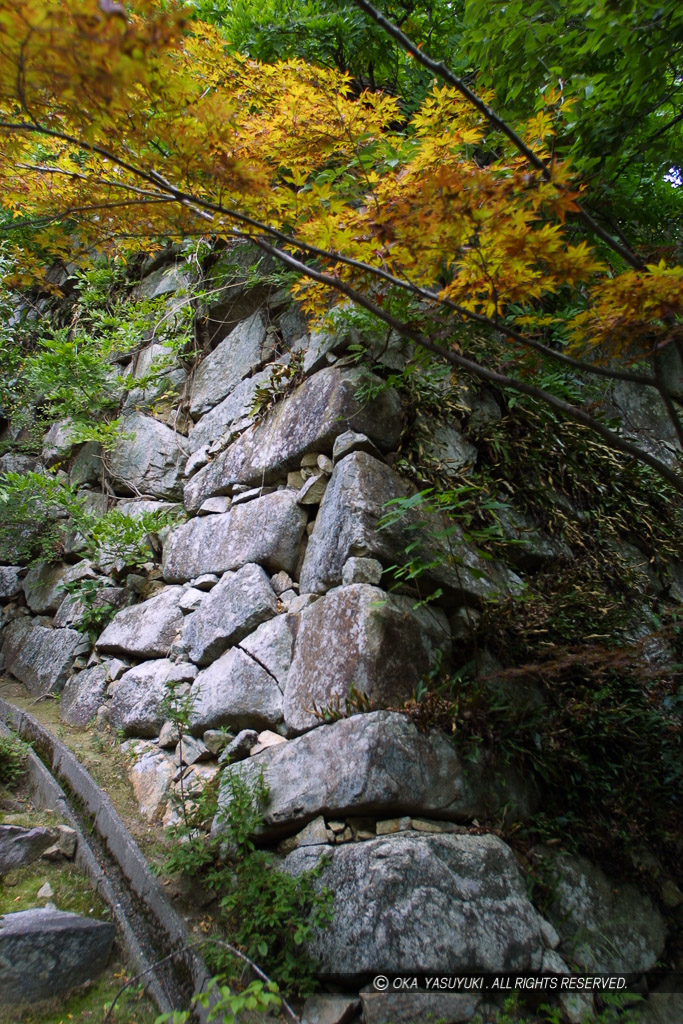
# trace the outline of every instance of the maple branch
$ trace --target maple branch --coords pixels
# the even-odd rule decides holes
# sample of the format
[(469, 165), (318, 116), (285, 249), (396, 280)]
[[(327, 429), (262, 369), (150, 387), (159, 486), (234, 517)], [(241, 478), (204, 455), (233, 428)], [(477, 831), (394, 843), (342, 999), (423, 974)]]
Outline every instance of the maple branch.
[(136, 176), (156, 186), (156, 191), (150, 194), (130, 184), (96, 179), (97, 183), (108, 184), (121, 188), (128, 188), (143, 195), (159, 196), (159, 185), (177, 201), (193, 209), (195, 213), (208, 219), (199, 208), (221, 214), (269, 235), (284, 244), (327, 260), (331, 258), (354, 269), (371, 274), (430, 301), (437, 302), (451, 309), (464, 318), (504, 334), (518, 343), (531, 348), (556, 361), (593, 375), (648, 386), (657, 386), (654, 377), (617, 370), (586, 363), (558, 352), (497, 321), (465, 308), (438, 294), (378, 268), (331, 250), (324, 250), (312, 244), (303, 242), (245, 214), (185, 192), (178, 188), (153, 169), (148, 171), (131, 164), (104, 148), (84, 142), (65, 133), (31, 124), (0, 122), (0, 128), (38, 132), (63, 140), (104, 157)]
[(476, 362), (435, 344), (414, 328), (388, 313), (364, 295), (337, 279), (318, 271), (260, 238), (236, 231), (234, 236), (249, 239), (261, 249), (302, 274), (345, 295), (414, 343), (478, 378), (498, 387), (509, 388), (542, 402), (567, 418), (584, 426), (600, 436), (609, 448), (630, 456), (647, 465), (670, 483), (679, 493), (683, 494), (683, 480), (663, 462), (620, 436), (582, 409), (568, 403), (547, 391), (482, 366)]
[[(683, 480), (663, 462), (615, 433), (585, 411), (562, 400), (542, 389), (515, 379), (435, 344), (414, 328), (388, 313), (366, 296), (340, 280), (313, 268), (261, 238), (232, 228), (232, 236), (249, 240), (281, 262), (302, 274), (346, 296), (405, 337), (441, 358), (483, 380), (499, 387), (507, 387), (540, 401), (602, 437), (608, 447), (628, 455), (649, 466), (670, 483), (679, 493), (683, 494)], [(332, 258), (386, 278), (391, 274), (300, 242), (246, 215), (184, 192), (176, 187), (156, 171), (139, 168), (100, 146), (87, 143), (63, 132), (24, 122), (18, 123), (0, 122), (0, 129), (22, 130), (62, 139), (114, 162), (135, 176), (167, 191), (172, 198), (195, 214), (209, 220), (213, 219), (208, 211), (221, 214), (264, 233), (300, 250), (305, 249), (328, 260)], [(394, 282), (405, 288), (417, 287), (394, 277)], [(487, 326), (508, 330), (482, 316)], [(445, 302), (436, 295), (434, 301)], [(461, 310), (466, 315), (471, 311)]]
[[(545, 162), (538, 157), (524, 142), (520, 135), (442, 62), (436, 61), (427, 55), (396, 25), (390, 21), (367, 0), (351, 0), (370, 17), (408, 53), (419, 63), (453, 87), (488, 120), (491, 125), (505, 136), (535, 169), (539, 170), (545, 179), (553, 184), (560, 191), (560, 186), (553, 182)], [(632, 267), (639, 270), (644, 269), (644, 264), (629, 246), (625, 246), (616, 241), (588, 212), (580, 203), (576, 202), (577, 213), (589, 229)]]

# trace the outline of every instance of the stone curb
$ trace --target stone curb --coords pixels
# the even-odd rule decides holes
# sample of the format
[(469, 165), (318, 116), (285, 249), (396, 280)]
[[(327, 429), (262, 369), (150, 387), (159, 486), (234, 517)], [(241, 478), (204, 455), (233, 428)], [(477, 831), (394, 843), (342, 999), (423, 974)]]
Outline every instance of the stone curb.
[[(137, 935), (119, 895), (107, 876), (92, 846), (57, 779), (64, 782), (93, 820), (95, 829), (137, 901), (142, 903), (156, 935), (160, 935), (167, 952), (181, 949), (191, 941), (185, 924), (168, 900), (158, 880), (151, 874), (146, 860), (117, 813), (108, 797), (71, 752), (30, 714), (0, 698), (0, 731), (7, 733), (8, 728), (39, 750), (47, 762), (52, 764), (52, 773), (33, 749), (29, 755), (31, 788), (39, 805), (59, 813), (79, 833), (76, 860), (89, 877), (93, 886), (110, 908), (128, 957), (137, 974), (148, 971), (159, 957), (153, 951), (145, 948), (144, 938)], [(177, 981), (178, 994), (170, 992), (164, 979), (151, 969), (143, 983), (162, 1013), (185, 1008), (191, 995), (205, 987), (210, 974), (198, 953), (190, 949), (172, 963), (183, 968)], [(179, 994), (186, 1005), (179, 1005)]]

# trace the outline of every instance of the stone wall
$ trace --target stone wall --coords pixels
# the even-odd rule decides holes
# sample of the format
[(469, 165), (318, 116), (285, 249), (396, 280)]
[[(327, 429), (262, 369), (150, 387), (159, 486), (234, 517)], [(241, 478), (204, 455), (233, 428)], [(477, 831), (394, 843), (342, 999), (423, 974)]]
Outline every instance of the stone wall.
[[(552, 925), (534, 909), (513, 847), (481, 821), (525, 821), (543, 796), (513, 769), (493, 775), (481, 764), (460, 759), (457, 744), (443, 732), (419, 729), (402, 709), (435, 663), (456, 663), (466, 624), (519, 590), (529, 567), (550, 566), (567, 553), (551, 538), (527, 529), (509, 564), (486, 560), (461, 536), (441, 542), (437, 523), (424, 524), (419, 505), (391, 527), (377, 528), (389, 501), (413, 494), (415, 487), (391, 466), (405, 424), (400, 394), (378, 385), (375, 398), (358, 397), (368, 373), (346, 355), (349, 336), (310, 334), (302, 317), (266, 288), (246, 289), (228, 281), (208, 311), (211, 347), (189, 375), (180, 364), (167, 370), (183, 394), (154, 412), (154, 396), (132, 389), (124, 409), (123, 436), (104, 465), (119, 506), (132, 514), (182, 501), (188, 519), (164, 534), (162, 560), (124, 578), (73, 553), (57, 564), (0, 566), (3, 666), (36, 696), (61, 691), (61, 716), (81, 727), (94, 720), (120, 733), (131, 756), (130, 778), (144, 817), (163, 824), (174, 818), (169, 798), (180, 783), (191, 796), (219, 773), (249, 776), (262, 770), (270, 791), (261, 842), (279, 845), (287, 870), (297, 873), (328, 857), (321, 879), (335, 891), (335, 924), (312, 943), (323, 975), (353, 983), (381, 971), (566, 969), (566, 961), (630, 970), (648, 970), (663, 952), (666, 936), (663, 920), (647, 896), (615, 887), (596, 867), (567, 855), (560, 863)], [(67, 424), (56, 424), (45, 441), (44, 462), (60, 461), (76, 484), (96, 502), (103, 457), (95, 445), (70, 445)], [(75, 628), (84, 610), (63, 592), (63, 584), (83, 576), (100, 580), (105, 599), (120, 609), (93, 644)], [(441, 591), (438, 600), (420, 605), (411, 589), (395, 590), (393, 569), (417, 535), (421, 538), (425, 586)], [(432, 431), (433, 451), (457, 469), (476, 459), (476, 450), (453, 424)], [(143, 280), (141, 290), (175, 300), (191, 283), (172, 266)], [(166, 709), (169, 686), (190, 698), (190, 736), (181, 744)], [(494, 395), (463, 395), (463, 417), (500, 417)], [(375, 365), (401, 368), (411, 354), (392, 342)], [(363, 694), (362, 713), (335, 715), (353, 692)], [(133, 382), (156, 355), (151, 344), (131, 370)], [(284, 368), (298, 369), (283, 390)], [(605, 953), (611, 942), (620, 952), (616, 961)], [(253, 411), (271, 387), (272, 401)], [(622, 942), (626, 918), (631, 942)], [(230, 801), (223, 783), (220, 803)]]

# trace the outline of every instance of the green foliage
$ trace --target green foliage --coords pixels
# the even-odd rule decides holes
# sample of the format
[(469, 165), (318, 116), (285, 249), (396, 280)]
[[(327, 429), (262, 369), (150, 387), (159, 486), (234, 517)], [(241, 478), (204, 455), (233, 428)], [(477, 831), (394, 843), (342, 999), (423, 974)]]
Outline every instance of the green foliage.
[[(3, 410), (16, 427), (23, 426), (32, 433), (34, 448), (39, 445), (44, 429), (56, 420), (68, 421), (71, 442), (96, 441), (109, 451), (121, 436), (117, 415), (132, 378), (120, 366), (146, 343), (155, 342), (167, 350), (164, 356), (155, 360), (149, 372), (134, 379), (137, 391), (163, 384), (163, 374), (175, 356), (189, 341), (193, 311), (189, 303), (169, 311), (164, 296), (155, 299), (133, 298), (126, 294), (125, 267), (101, 263), (86, 271), (78, 271), (72, 280), (75, 292), (70, 302), (62, 300), (45, 316), (36, 317), (28, 306), (7, 321), (0, 338), (1, 350), (10, 370), (10, 379), (0, 394)], [(0, 309), (11, 299), (11, 293), (0, 293)], [(0, 260), (0, 275), (11, 269)]]
[(89, 635), (94, 641), (117, 612), (117, 607), (106, 600), (106, 589), (102, 585), (101, 580), (86, 577), (62, 584), (62, 589), (67, 593), (74, 603), (82, 605), (80, 617), (75, 627), (78, 631)]
[(60, 474), (29, 472), (23, 474), (8, 472), (0, 477), (0, 549), (7, 549), (22, 562), (59, 560), (65, 552), (67, 541), (77, 535), (83, 540), (86, 554), (93, 560), (111, 564), (117, 561), (125, 567), (140, 567), (155, 556), (148, 539), (181, 520), (184, 514), (181, 508), (162, 509), (131, 515), (116, 507), (99, 516), (88, 509), (85, 497)]
[[(342, 0), (191, 0), (200, 18), (220, 25), (235, 49), (267, 63), (298, 57), (318, 65), (337, 68), (350, 74), (356, 88), (381, 89), (400, 96), (406, 110), (415, 109), (429, 87), (431, 76), (413, 61), (355, 6)], [(399, 22), (416, 42), (428, 45), (430, 52), (441, 58), (447, 58), (462, 70), (463, 60), (457, 45), (462, 32), (462, 0), (435, 0), (425, 5), (409, 0), (388, 0), (381, 8), (388, 17)]]
[(14, 787), (25, 773), (27, 769), (27, 760), (28, 746), (15, 736), (0, 735), (0, 784), (9, 788)]
[[(303, 946), (314, 930), (331, 921), (331, 894), (316, 882), (322, 867), (295, 877), (281, 871), (273, 854), (256, 848), (254, 837), (263, 823), (262, 808), (269, 794), (261, 772), (248, 782), (238, 773), (229, 773), (223, 784), (228, 799), (221, 813), (221, 836), (207, 836), (206, 830), (217, 810), (216, 789), (206, 788), (201, 798), (188, 807), (183, 821), (168, 830), (174, 844), (164, 867), (169, 871), (181, 871), (199, 879), (219, 896), (222, 929), (228, 940), (263, 968), (285, 991), (306, 995), (314, 988), (314, 965)], [(206, 949), (207, 962), (214, 971), (238, 976), (240, 967), (232, 954), (217, 944)], [(176, 717), (185, 717), (183, 708)]]
[[(493, 1024), (560, 1024), (565, 1018), (561, 1008), (558, 1004), (543, 1003), (534, 1010), (525, 1004), (525, 993), (517, 990), (505, 1000), (503, 1007), (494, 1018), (486, 1017)], [(583, 1024), (638, 1024), (641, 1018), (640, 1009), (643, 1000), (638, 996), (607, 992), (599, 996), (600, 1008), (596, 1011), (583, 1018)], [(472, 1024), (482, 1024), (482, 1018), (477, 1013), (472, 1019)]]
[(93, 515), (87, 523), (86, 546), (89, 556), (97, 560), (105, 557), (109, 561), (121, 561), (125, 567), (139, 568), (155, 556), (148, 539), (157, 535), (172, 526), (176, 525), (184, 519), (184, 511), (181, 506), (177, 507), (138, 512), (134, 515), (127, 514), (125, 509), (114, 507), (99, 517)]
[[(256, 980), (251, 982), (241, 992), (235, 992), (221, 982), (221, 978), (212, 978), (205, 993), (201, 993), (194, 997), (193, 1004), (209, 1010), (207, 1021), (219, 1024), (235, 1024), (244, 1013), (267, 1015), (281, 1006), (278, 987), (275, 983)], [(193, 1018), (189, 1011), (176, 1011), (159, 1015), (154, 1024), (185, 1024)]]
[[(683, 197), (663, 177), (672, 166), (680, 167), (683, 127), (679, 112), (683, 87), (683, 9), (677, 0), (599, 0), (590, 4), (577, 0), (558, 3), (547, 0), (506, 0), (492, 5), (488, 0), (466, 0), (463, 45), (479, 72), (480, 81), (495, 90), (497, 106), (511, 120), (526, 117), (547, 100), (548, 92), (561, 90), (562, 98), (574, 103), (564, 115), (557, 104), (560, 135), (555, 148), (559, 155), (570, 155), (581, 177), (590, 181), (589, 200), (598, 212), (612, 214), (612, 224), (631, 234), (632, 243), (649, 242), (663, 228), (673, 242), (683, 214)], [(662, 219), (660, 205), (663, 198), (673, 222)], [(648, 230), (651, 218), (657, 217), (657, 231)]]
[(62, 556), (67, 536), (73, 532), (81, 533), (88, 528), (91, 518), (85, 507), (85, 501), (68, 482), (57, 476), (34, 472), (20, 473), (8, 472), (0, 477), (0, 548), (12, 551), (21, 562), (58, 560)]

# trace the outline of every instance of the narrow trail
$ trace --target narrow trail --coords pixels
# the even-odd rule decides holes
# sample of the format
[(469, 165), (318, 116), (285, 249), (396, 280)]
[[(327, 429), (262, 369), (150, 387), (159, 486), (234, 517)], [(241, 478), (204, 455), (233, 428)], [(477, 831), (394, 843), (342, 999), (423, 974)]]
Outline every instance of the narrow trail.
[(186, 948), (192, 940), (185, 923), (167, 898), (159, 881), (150, 871), (148, 863), (106, 794), (71, 751), (29, 712), (0, 697), (0, 729), (10, 730), (31, 744), (30, 779), (33, 797), (38, 806), (55, 810), (79, 832), (77, 863), (88, 875), (94, 888), (109, 906), (128, 960), (135, 974), (147, 972), (142, 982), (162, 1012), (188, 1008), (193, 994), (205, 987), (209, 974), (199, 954)]

